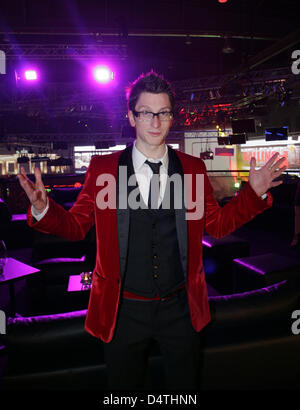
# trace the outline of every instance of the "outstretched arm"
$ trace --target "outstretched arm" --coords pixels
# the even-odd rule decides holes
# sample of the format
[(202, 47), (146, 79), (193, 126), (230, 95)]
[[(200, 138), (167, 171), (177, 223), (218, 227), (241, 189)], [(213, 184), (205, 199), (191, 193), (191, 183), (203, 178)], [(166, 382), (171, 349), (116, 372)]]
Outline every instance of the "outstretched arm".
[(24, 190), (30, 202), (39, 213), (43, 212), (47, 205), (47, 196), (43, 182), (40, 170), (36, 167), (34, 172), (35, 176), (35, 182), (32, 182), (27, 176), (23, 166), (21, 168), (21, 172), (17, 176), (20, 184)]
[(68, 211), (47, 196), (44, 185), (42, 181), (40, 170), (35, 168), (35, 182), (30, 181), (23, 168), (18, 176), (19, 182), (26, 193), (32, 206), (36, 209), (37, 212), (41, 213), (46, 209), (48, 201), (49, 208), (44, 216), (38, 221), (34, 220), (31, 210), (31, 205), (28, 211), (28, 225), (42, 232), (60, 236), (74, 241), (83, 239), (94, 222), (94, 197), (93, 193), (95, 184), (94, 177), (92, 170), (92, 161), (86, 173), (84, 185), (73, 207)]
[(280, 167), (285, 159), (276, 160), (279, 154), (275, 153), (263, 167), (258, 170), (255, 169), (256, 161), (252, 158), (250, 164), (249, 181), (241, 190), (238, 195), (233, 197), (231, 201), (221, 208), (215, 199), (213, 194), (213, 190), (207, 176), (206, 179), (205, 216), (205, 229), (207, 233), (217, 238), (220, 238), (229, 234), (253, 218), (259, 213), (272, 206), (272, 198), (269, 193), (267, 198), (264, 202), (260, 197), (267, 192), (269, 188), (280, 185), (283, 181), (273, 181), (282, 174), (286, 167)]
[(258, 196), (260, 196), (267, 192), (271, 188), (280, 185), (283, 181), (274, 181), (274, 179), (278, 178), (286, 168), (286, 166), (281, 166), (285, 160), (284, 157), (278, 160), (279, 153), (277, 151), (260, 169), (256, 170), (256, 159), (252, 156), (250, 163), (249, 179), (249, 183)]

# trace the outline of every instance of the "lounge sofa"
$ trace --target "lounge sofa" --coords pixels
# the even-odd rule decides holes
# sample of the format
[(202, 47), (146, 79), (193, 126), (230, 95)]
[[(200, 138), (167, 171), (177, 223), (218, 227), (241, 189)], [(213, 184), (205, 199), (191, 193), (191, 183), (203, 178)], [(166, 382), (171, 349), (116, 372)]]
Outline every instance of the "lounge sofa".
[[(209, 298), (212, 317), (211, 323), (203, 330), (200, 349), (202, 353), (201, 366), (201, 378), (199, 382), (199, 390), (246, 390), (295, 389), (299, 388), (300, 370), (299, 364), (300, 350), (300, 336), (292, 333), (292, 313), (300, 308), (300, 288), (298, 282), (288, 280), (261, 289), (243, 293)], [(98, 392), (106, 390), (106, 367), (104, 363), (102, 342), (87, 333), (84, 329), (86, 310), (65, 313), (28, 317), (8, 318), (6, 335), (2, 335), (0, 341), (0, 358), (2, 365), (1, 391), (32, 390)], [(149, 371), (146, 389), (153, 391), (163, 391), (162, 360), (158, 347), (153, 345), (149, 362)]]

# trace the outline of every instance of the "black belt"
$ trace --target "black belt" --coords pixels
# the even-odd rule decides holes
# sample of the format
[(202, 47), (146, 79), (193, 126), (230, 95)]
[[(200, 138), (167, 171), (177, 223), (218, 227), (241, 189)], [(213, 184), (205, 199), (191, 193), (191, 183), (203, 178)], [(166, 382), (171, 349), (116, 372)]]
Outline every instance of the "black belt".
[(185, 291), (185, 285), (181, 285), (183, 286), (181, 287), (175, 291), (164, 297), (160, 297), (159, 295), (155, 295), (154, 297), (146, 297), (139, 295), (126, 291), (123, 292), (123, 298), (128, 299), (138, 300), (149, 301), (165, 301), (177, 296), (184, 291)]

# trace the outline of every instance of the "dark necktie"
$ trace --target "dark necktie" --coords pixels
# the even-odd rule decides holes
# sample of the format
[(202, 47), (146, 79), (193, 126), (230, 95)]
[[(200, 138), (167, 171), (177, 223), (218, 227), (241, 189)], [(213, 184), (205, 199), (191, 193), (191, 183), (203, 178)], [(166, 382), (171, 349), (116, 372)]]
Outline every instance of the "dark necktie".
[(145, 163), (150, 166), (151, 170), (152, 168), (153, 174), (150, 183), (150, 187), (148, 199), (148, 207), (151, 208), (157, 209), (158, 207), (159, 193), (159, 170), (162, 163), (160, 160), (158, 163), (151, 162), (147, 160), (146, 159)]

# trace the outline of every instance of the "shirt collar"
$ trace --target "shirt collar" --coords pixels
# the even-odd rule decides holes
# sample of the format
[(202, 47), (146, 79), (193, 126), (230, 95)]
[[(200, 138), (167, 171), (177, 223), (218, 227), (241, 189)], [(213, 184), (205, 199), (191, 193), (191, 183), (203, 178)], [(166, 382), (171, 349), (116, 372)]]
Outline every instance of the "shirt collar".
[(136, 171), (140, 170), (146, 160), (152, 161), (153, 162), (157, 162), (161, 161), (163, 166), (167, 169), (168, 169), (168, 147), (166, 144), (166, 149), (164, 154), (162, 158), (156, 159), (152, 159), (154, 158), (147, 157), (136, 148), (136, 140), (133, 145), (132, 156), (133, 164)]

